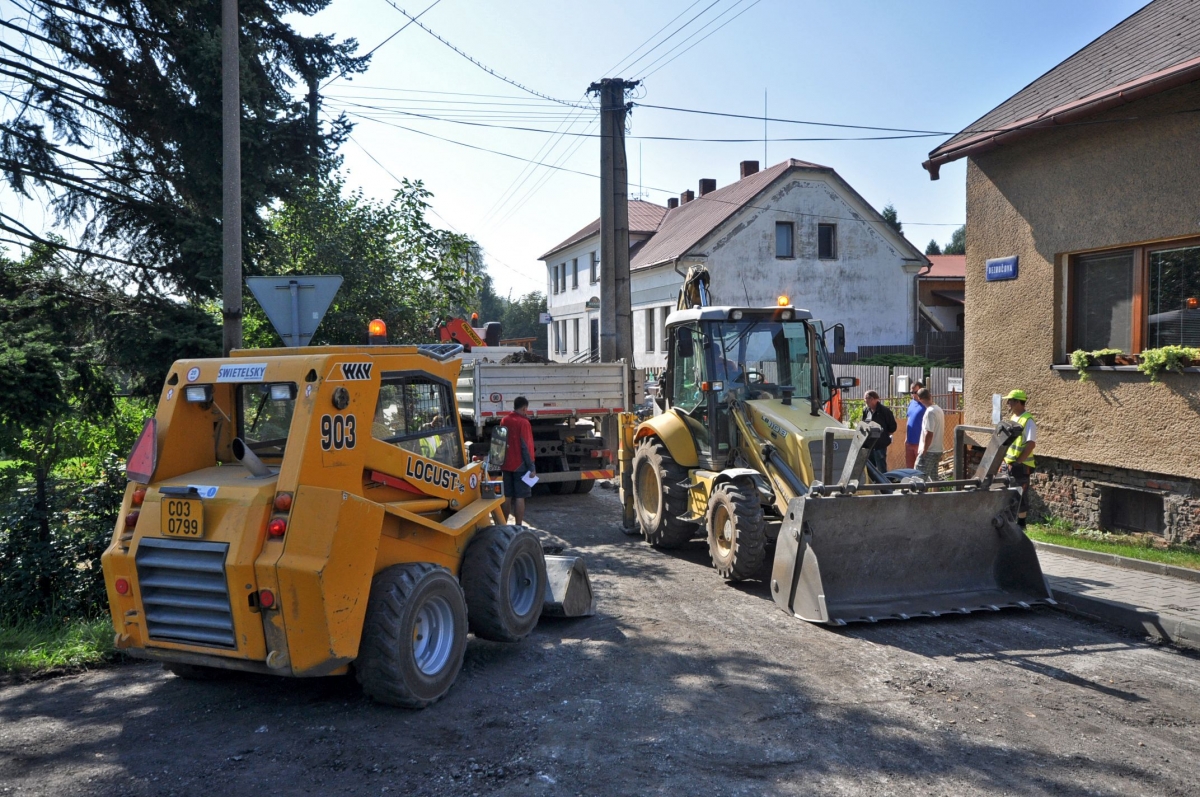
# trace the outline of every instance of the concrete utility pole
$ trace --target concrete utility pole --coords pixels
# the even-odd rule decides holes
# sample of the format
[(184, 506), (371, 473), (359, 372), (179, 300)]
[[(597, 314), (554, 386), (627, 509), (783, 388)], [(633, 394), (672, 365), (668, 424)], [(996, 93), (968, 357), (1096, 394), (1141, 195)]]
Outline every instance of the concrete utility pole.
[(237, 0), (221, 0), (222, 35), (222, 96), (223, 196), (222, 224), (223, 232), (223, 349), (225, 354), (242, 345), (242, 223), (240, 156), (240, 95), (239, 20)]
[(611, 77), (589, 85), (588, 93), (599, 93), (601, 100), (601, 257), (600, 362), (614, 362), (624, 358), (631, 366), (633, 362), (633, 341), (629, 262), (628, 194), (628, 172), (625, 145), (625, 121), (628, 110), (624, 93), (640, 83)]

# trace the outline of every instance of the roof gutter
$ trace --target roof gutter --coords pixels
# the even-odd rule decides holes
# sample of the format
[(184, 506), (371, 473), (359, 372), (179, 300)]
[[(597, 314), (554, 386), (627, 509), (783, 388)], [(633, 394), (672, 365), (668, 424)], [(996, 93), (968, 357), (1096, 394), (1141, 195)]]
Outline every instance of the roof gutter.
[(1039, 115), (1012, 122), (996, 131), (988, 131), (967, 138), (951, 146), (944, 145), (934, 150), (922, 166), (929, 172), (931, 180), (938, 180), (941, 165), (966, 157), (977, 155), (1033, 135), (1045, 129), (1078, 121), (1087, 117), (1200, 79), (1200, 56), (1129, 82), (1053, 108)]

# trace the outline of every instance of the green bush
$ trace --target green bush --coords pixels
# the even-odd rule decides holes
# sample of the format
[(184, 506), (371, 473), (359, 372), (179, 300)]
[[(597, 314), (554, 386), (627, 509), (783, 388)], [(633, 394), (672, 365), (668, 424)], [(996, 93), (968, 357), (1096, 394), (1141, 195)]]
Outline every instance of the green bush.
[(36, 488), (26, 482), (10, 491), (0, 505), (0, 573), (0, 624), (16, 624), (69, 618), (74, 620), (99, 617), (108, 611), (100, 558), (109, 541), (127, 481), (116, 455), (108, 454), (95, 463), (100, 477), (85, 481), (55, 475), (47, 481), (48, 522), (43, 526), (36, 499)]

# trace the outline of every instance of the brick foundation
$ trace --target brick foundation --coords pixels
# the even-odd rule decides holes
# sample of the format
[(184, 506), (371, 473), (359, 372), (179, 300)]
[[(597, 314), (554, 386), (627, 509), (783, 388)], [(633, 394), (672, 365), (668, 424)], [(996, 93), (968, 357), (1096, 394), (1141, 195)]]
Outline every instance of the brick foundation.
[[(1200, 549), (1200, 481), (1185, 478), (1090, 464), (1039, 457), (1038, 464), (1031, 481), (1031, 516), (1036, 518), (1057, 517), (1086, 528), (1113, 528), (1114, 517), (1128, 518), (1130, 504), (1138, 504), (1136, 515), (1147, 520), (1147, 527), (1168, 543), (1189, 545)], [(1161, 499), (1161, 514), (1156, 510)]]

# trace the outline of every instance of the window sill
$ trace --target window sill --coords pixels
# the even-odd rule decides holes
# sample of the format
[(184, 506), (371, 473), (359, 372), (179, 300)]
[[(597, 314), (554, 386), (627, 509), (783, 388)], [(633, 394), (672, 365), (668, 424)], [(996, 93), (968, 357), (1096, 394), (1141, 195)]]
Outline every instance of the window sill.
[[(1090, 366), (1083, 370), (1090, 372), (1139, 372), (1138, 366), (1134, 365), (1117, 365), (1115, 366)], [(1063, 365), (1052, 365), (1051, 369), (1057, 371), (1068, 371), (1073, 372), (1077, 370), (1072, 365), (1067, 364)], [(1183, 369), (1183, 373), (1200, 373), (1200, 367), (1196, 366), (1190, 366)], [(1177, 373), (1174, 370), (1169, 373)]]

